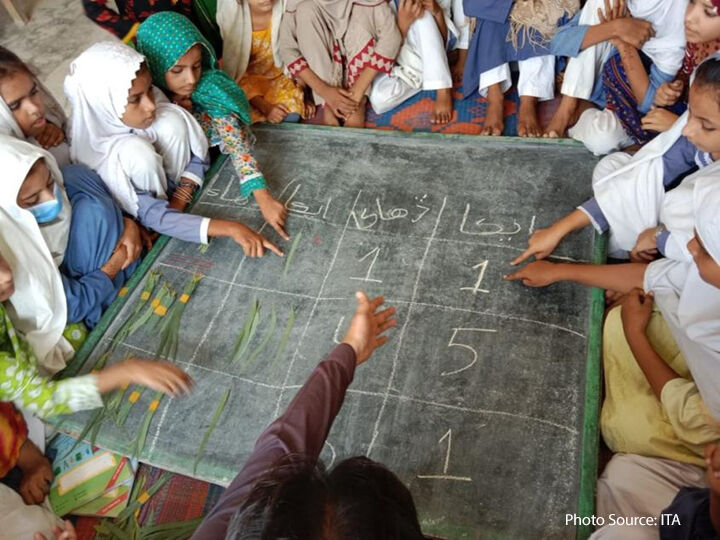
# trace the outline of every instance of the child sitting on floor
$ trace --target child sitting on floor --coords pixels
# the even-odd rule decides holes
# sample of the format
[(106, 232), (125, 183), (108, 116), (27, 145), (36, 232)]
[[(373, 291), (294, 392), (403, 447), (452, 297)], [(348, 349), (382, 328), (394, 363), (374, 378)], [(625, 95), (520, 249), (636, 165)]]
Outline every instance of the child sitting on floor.
[(642, 118), (641, 127), (644, 131), (657, 132), (664, 132), (670, 129), (679, 116), (678, 111), (668, 109), (672, 107), (683, 110), (686, 106), (688, 95), (690, 77), (695, 69), (699, 65), (709, 56), (720, 50), (720, 0), (690, 0), (685, 15), (685, 33), (687, 41), (685, 57), (682, 67), (676, 78), (673, 82), (665, 82), (658, 89), (654, 102), (654, 107)]
[(196, 115), (212, 145), (218, 145), (223, 153), (230, 155), (240, 181), (241, 195), (245, 197), (253, 194), (265, 219), (285, 241), (290, 239), (284, 229), (286, 214), (285, 206), (273, 198), (267, 186), (266, 181), (251, 153), (252, 136), (248, 127), (250, 120), (248, 103), (244, 93), (223, 71), (219, 70), (213, 49), (194, 25), (186, 18), (174, 13), (166, 12), (152, 15), (138, 29), (138, 48), (146, 57), (155, 84), (166, 90), (174, 101)]
[[(520, 96), (520, 108), (518, 114), (518, 135), (522, 137), (537, 137), (541, 133), (537, 113), (537, 102), (555, 98), (555, 55), (574, 55), (581, 38), (563, 34), (563, 47), (548, 47), (560, 27), (573, 17), (579, 8), (578, 0), (522, 2), (511, 0), (464, 0), (465, 14), (476, 18), (477, 22), (468, 51), (463, 80), (464, 98), (470, 96), (476, 89), (489, 100), (482, 135), (501, 136), (504, 128), (504, 95), (512, 85), (509, 62), (517, 60), (519, 69), (518, 91)], [(584, 29), (577, 29), (576, 33), (582, 33)]]
[[(558, 264), (538, 260), (506, 278), (510, 280), (522, 280), (526, 286), (543, 286), (566, 280), (613, 290), (625, 295), (618, 308), (611, 311), (605, 324), (603, 361), (606, 393), (601, 415), (601, 427), (604, 440), (615, 454), (598, 483), (598, 515), (606, 518), (613, 513), (619, 516), (658, 516), (682, 486), (703, 486), (704, 445), (718, 440), (720, 412), (720, 377), (717, 367), (720, 360), (720, 219), (717, 211), (720, 204), (720, 185), (717, 172), (710, 174), (702, 170), (673, 191), (671, 195), (682, 195), (666, 205), (690, 209), (690, 217), (679, 212), (669, 227), (689, 240), (686, 246), (692, 260), (661, 259), (655, 262), (606, 265)], [(648, 480), (647, 475), (656, 471), (655, 480)], [(642, 487), (654, 487), (645, 494)], [(655, 304), (661, 313), (653, 313)]]
[(360, 0), (353, 2), (345, 0), (290, 0), (286, 5), (279, 36), (279, 51), (281, 60), (292, 77), (300, 80), (313, 90), (315, 103), (323, 106), (323, 122), (327, 125), (339, 126), (341, 122), (347, 127), (364, 127), (368, 91), (377, 73), (390, 73), (402, 42), (402, 37), (397, 27), (394, 15), (388, 3), (371, 0)]
[(27, 335), (43, 365), (54, 371), (62, 368), (73, 349), (61, 338), (66, 322), (82, 322), (92, 328), (130, 275), (143, 247), (138, 228), (132, 220), (124, 217), (96, 174), (84, 167), (70, 165), (63, 168), (64, 177), (51, 154), (39, 147), (12, 137), (0, 135), (0, 160), (5, 168), (3, 189), (0, 193), (0, 250), (16, 275), (16, 289), (10, 300), (12, 307), (11, 313), (21, 331)]
[(397, 12), (397, 23), (404, 40), (391, 74), (381, 74), (374, 80), (369, 98), (374, 111), (378, 114), (382, 114), (396, 107), (422, 90), (436, 92), (435, 106), (431, 119), (431, 124), (445, 124), (451, 121), (453, 112), (452, 91), (453, 82), (447, 54), (448, 49), (456, 47), (467, 47), (469, 26), (462, 11), (462, 2), (458, 0), (425, 0), (395, 0), (389, 3)]
[[(39, 531), (48, 534), (61, 523), (53, 511), (45, 501), (54, 477), (50, 463), (41, 450), (30, 437), (28, 427), (22, 414), (9, 402), (0, 402), (0, 526), (5, 538), (32, 538), (34, 533)], [(13, 474), (12, 486), (5, 484), (9, 474)]]
[(26, 65), (14, 53), (0, 46), (0, 133), (13, 136), (41, 146), (54, 155), (60, 167), (70, 162), (69, 150), (64, 132), (65, 124), (65, 116), (62, 109), (49, 92)]
[(686, 2), (674, 0), (637, 0), (629, 4), (626, 12), (624, 2), (619, 5), (620, 9), (607, 8), (607, 0), (588, 0), (577, 19), (580, 25), (597, 25), (612, 17), (640, 19), (652, 24), (653, 29), (650, 35), (629, 33), (586, 49), (576, 57), (570, 59), (566, 68), (561, 91), (564, 96), (544, 135), (552, 138), (563, 137), (569, 125), (576, 124), (567, 132), (571, 137), (582, 142), (597, 156), (635, 144), (631, 130), (626, 129), (637, 114), (649, 111), (658, 88), (662, 83), (671, 81), (681, 66), (685, 47), (683, 20)]
[(216, 19), (223, 38), (222, 68), (243, 89), (252, 107), (252, 123), (266, 121), (271, 123), (288, 122), (298, 122), (300, 118), (309, 119), (315, 115), (315, 104), (305, 97), (304, 89), (283, 73), (278, 48), (278, 40), (284, 4), (281, 0), (218, 0)]
[[(186, 373), (171, 363), (137, 359), (128, 359), (112, 365), (94, 374), (60, 380), (51, 380), (40, 375), (32, 350), (20, 334), (16, 333), (4, 307), (0, 303), (0, 370), (7, 375), (0, 387), (0, 479), (13, 467), (18, 467), (21, 473), (19, 493), (0, 482), (0, 525), (4, 538), (33, 538), (33, 533), (40, 532), (51, 538), (76, 538), (72, 536), (52, 536), (53, 527), (59, 527), (72, 531), (72, 527), (62, 523), (55, 515), (46, 500), (53, 478), (53, 474), (49, 463), (42, 453), (44, 446), (44, 430), (41, 422), (29, 413), (37, 414), (41, 418), (104, 406), (100, 395), (132, 383), (143, 385), (176, 397), (186, 393), (192, 388), (192, 381)], [(40, 429), (32, 441), (23, 416), (15, 410), (13, 404), (24, 409), (26, 418), (34, 420)]]
[(281, 251), (268, 240), (240, 223), (181, 213), (202, 181), (207, 163), (207, 142), (197, 121), (183, 108), (163, 100), (162, 93), (155, 90), (144, 57), (136, 51), (120, 43), (103, 42), (93, 45), (72, 62), (64, 87), (73, 109), (71, 127), (71, 158), (96, 170), (124, 211), (137, 218), (142, 225), (157, 232), (190, 242), (207, 243), (209, 237), (231, 237), (251, 257), (263, 256), (267, 248), (282, 256)]
[(720, 157), (720, 112), (718, 93), (720, 89), (720, 60), (711, 57), (698, 68), (690, 90), (689, 109), (674, 125), (672, 129), (658, 137), (633, 156), (626, 153), (618, 153), (605, 157), (594, 170), (593, 186), (595, 197), (549, 227), (537, 231), (531, 236), (528, 248), (511, 264), (517, 264), (534, 255), (539, 259), (549, 256), (565, 236), (576, 230), (592, 224), (599, 232), (610, 231), (610, 255), (626, 259), (629, 253), (635, 260), (652, 260), (659, 252), (667, 256), (678, 258), (686, 256), (685, 238), (676, 238), (665, 228), (675, 209), (665, 204), (670, 196), (687, 182), (687, 175), (701, 168), (701, 173), (712, 175), (720, 166), (716, 160)]

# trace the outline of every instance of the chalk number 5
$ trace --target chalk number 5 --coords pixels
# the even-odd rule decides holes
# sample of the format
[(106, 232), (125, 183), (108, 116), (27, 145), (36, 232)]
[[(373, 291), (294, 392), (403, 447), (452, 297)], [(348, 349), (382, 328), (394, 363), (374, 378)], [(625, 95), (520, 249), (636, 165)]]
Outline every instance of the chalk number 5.
[(459, 342), (458, 335), (459, 333), (470, 332), (495, 333), (498, 331), (494, 329), (476, 328), (453, 328), (452, 334), (447, 346), (448, 348), (457, 347), (464, 349), (470, 352), (472, 356), (472, 360), (466, 365), (460, 368), (454, 370), (441, 372), (441, 376), (448, 376), (460, 373), (470, 368), (475, 365), (478, 359), (478, 354), (476, 350), (473, 346)]

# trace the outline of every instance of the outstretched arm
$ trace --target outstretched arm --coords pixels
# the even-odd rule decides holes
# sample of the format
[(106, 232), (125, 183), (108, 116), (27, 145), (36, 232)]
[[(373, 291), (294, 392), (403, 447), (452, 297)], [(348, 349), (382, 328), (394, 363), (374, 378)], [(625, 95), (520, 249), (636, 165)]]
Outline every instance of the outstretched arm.
[(364, 293), (357, 293), (358, 306), (345, 338), (315, 369), (283, 414), (262, 433), (257, 441), (252, 454), (234, 480), (194, 534), (193, 538), (224, 538), (229, 521), (235, 513), (240, 503), (250, 492), (256, 481), (265, 474), (278, 459), (290, 454), (299, 454), (315, 458), (319, 456), (333, 422), (343, 403), (346, 391), (354, 376), (355, 367), (369, 358), (374, 350), (384, 344), (387, 338), (382, 335), (386, 330), (395, 325), (394, 308), (378, 311), (383, 302), (382, 296), (370, 301)]
[(567, 263), (553, 263), (546, 261), (536, 261), (504, 277), (507, 281), (522, 281), (524, 285), (532, 287), (543, 287), (561, 281), (570, 281), (623, 293), (627, 293), (636, 288), (642, 288), (647, 264), (643, 263), (634, 263), (611, 265), (598, 265)]

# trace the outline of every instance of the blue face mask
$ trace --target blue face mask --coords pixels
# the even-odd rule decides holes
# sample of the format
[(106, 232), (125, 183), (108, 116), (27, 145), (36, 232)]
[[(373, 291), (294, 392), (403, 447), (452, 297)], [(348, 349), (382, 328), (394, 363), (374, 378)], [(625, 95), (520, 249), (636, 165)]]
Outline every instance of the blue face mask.
[(33, 215), (38, 223), (41, 224), (48, 223), (56, 219), (62, 209), (62, 199), (59, 187), (56, 183), (54, 192), (55, 196), (55, 199), (41, 203), (27, 209), (33, 214)]

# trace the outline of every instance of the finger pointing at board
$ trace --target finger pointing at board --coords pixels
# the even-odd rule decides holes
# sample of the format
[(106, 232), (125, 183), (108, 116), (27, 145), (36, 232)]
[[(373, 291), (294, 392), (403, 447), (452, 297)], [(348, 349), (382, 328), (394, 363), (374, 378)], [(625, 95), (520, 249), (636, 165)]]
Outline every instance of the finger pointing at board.
[(522, 281), (524, 285), (532, 287), (544, 287), (556, 282), (557, 280), (556, 264), (546, 261), (535, 261), (520, 269), (503, 277), (507, 281)]

